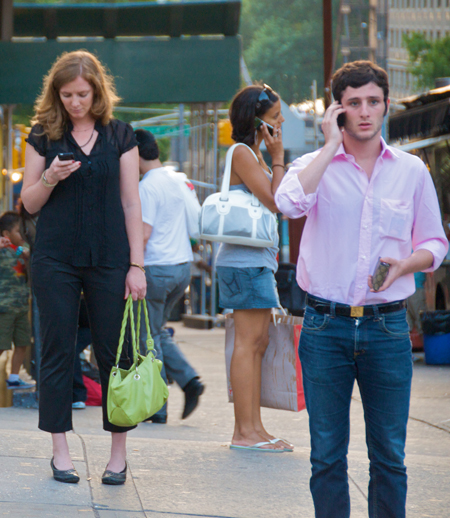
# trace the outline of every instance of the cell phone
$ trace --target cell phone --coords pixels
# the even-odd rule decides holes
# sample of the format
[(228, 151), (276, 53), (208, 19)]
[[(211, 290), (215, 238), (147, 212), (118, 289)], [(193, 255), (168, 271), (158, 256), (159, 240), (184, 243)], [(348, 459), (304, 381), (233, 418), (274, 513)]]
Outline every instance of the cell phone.
[(338, 115), (337, 119), (337, 123), (339, 127), (343, 127), (345, 124), (345, 113), (342, 113)]
[(381, 258), (379, 257), (374, 271), (372, 280), (373, 288), (376, 292), (380, 289), (384, 282), (389, 272), (390, 264), (386, 262), (381, 261)]
[[(337, 123), (339, 127), (343, 127), (345, 124), (345, 113), (341, 113), (343, 114), (339, 114), (337, 118)], [(330, 93), (332, 102), (336, 101), (335, 100), (332, 89), (332, 81), (330, 81)]]
[(274, 130), (273, 126), (261, 120), (260, 118), (256, 117), (255, 116), (254, 126), (255, 124), (255, 129), (260, 130), (262, 129), (262, 124), (264, 124), (266, 125), (270, 135), (273, 136)]
[(65, 153), (58, 153), (58, 157), (60, 161), (63, 161), (74, 160), (74, 155), (72, 152), (69, 152)]

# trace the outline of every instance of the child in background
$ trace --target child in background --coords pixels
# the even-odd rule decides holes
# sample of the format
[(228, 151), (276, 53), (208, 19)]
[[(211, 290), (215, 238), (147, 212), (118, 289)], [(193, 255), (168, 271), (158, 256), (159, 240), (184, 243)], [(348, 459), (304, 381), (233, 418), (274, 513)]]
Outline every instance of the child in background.
[(20, 233), (20, 216), (15, 212), (9, 211), (0, 215), (0, 354), (6, 350), (10, 350), (14, 342), (14, 353), (12, 359), (11, 374), (6, 382), (8, 389), (21, 389), (30, 388), (35, 385), (19, 379), (19, 370), (25, 358), (26, 348), (31, 342), (31, 329), (28, 316), (29, 308), (29, 290), (27, 284), (26, 268), (30, 250), (23, 248), (24, 241)]

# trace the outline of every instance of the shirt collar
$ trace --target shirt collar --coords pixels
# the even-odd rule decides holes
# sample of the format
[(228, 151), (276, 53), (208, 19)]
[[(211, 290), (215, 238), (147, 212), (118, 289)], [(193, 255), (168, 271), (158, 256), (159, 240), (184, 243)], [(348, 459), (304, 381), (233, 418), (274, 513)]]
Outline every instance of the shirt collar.
[(145, 178), (149, 176), (155, 172), (157, 171), (168, 172), (168, 171), (163, 165), (162, 167), (154, 168), (147, 171), (142, 177), (141, 182)]
[[(99, 133), (103, 132), (103, 128), (104, 128), (100, 120), (96, 119), (94, 127), (96, 131)], [(70, 118), (69, 117), (67, 124), (67, 131), (70, 132), (73, 130), (73, 124)]]
[[(67, 123), (65, 135), (72, 143), (74, 145), (78, 148), (79, 146), (75, 140), (72, 135), (73, 125), (72, 121), (69, 119)], [(104, 131), (105, 127), (102, 124), (100, 120), (96, 120), (95, 123), (94, 128), (97, 132), (98, 134), (94, 147), (95, 147), (97, 143), (98, 141), (99, 143), (102, 138)]]
[[(392, 158), (396, 159), (400, 158), (399, 155), (393, 147), (389, 146), (383, 138), (384, 137), (380, 137), (381, 143), (381, 151), (380, 156), (383, 158)], [(341, 143), (334, 157), (342, 156), (347, 159), (353, 156), (346, 153), (343, 143)]]

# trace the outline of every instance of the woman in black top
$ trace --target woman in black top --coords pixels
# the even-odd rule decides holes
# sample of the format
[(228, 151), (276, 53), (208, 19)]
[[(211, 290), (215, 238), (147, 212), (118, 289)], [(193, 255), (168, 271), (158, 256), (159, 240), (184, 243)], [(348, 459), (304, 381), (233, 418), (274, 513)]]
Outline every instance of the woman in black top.
[[(72, 381), (80, 295), (83, 290), (89, 316), (95, 353), (100, 370), (103, 396), (103, 424), (105, 430), (112, 432), (111, 457), (101, 481), (108, 484), (122, 484), (126, 477), (126, 428), (114, 426), (107, 420), (106, 401), (109, 374), (115, 359), (125, 302), (130, 292), (134, 300), (145, 298), (146, 283), (143, 265), (143, 233), (138, 185), (139, 175), (137, 144), (131, 126), (112, 118), (113, 107), (119, 101), (111, 79), (95, 56), (84, 50), (63, 54), (54, 64), (44, 82), (44, 87), (35, 107), (36, 113), (26, 149), (26, 162), (22, 194), (23, 203), (30, 214), (40, 211), (32, 265), (32, 279), (40, 314), (41, 334), (43, 339), (40, 377), (39, 428), (52, 434), (53, 448), (52, 466), (54, 478), (63, 482), (78, 482), (79, 477), (72, 464), (65, 433), (72, 429)], [(58, 153), (72, 153), (74, 157), (63, 161)]]

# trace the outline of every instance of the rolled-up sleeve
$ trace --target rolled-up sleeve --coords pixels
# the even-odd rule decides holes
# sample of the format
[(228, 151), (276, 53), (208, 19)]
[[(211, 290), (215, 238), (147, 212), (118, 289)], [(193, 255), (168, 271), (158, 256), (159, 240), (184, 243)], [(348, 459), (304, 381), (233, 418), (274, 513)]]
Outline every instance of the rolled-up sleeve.
[(317, 192), (306, 195), (297, 174), (304, 169), (312, 159), (307, 155), (294, 161), (292, 166), (286, 174), (276, 192), (275, 197), (275, 202), (279, 210), (285, 215), (293, 219), (299, 218), (307, 214), (310, 209), (317, 203)]
[(424, 165), (423, 172), (422, 182), (419, 182), (415, 194), (415, 204), (414, 225), (412, 235), (412, 243), (414, 252), (421, 249), (430, 251), (434, 258), (433, 265), (424, 272), (429, 272), (436, 270), (441, 264), (447, 253), (449, 246), (442, 224), (439, 206), (435, 188), (430, 174)]

